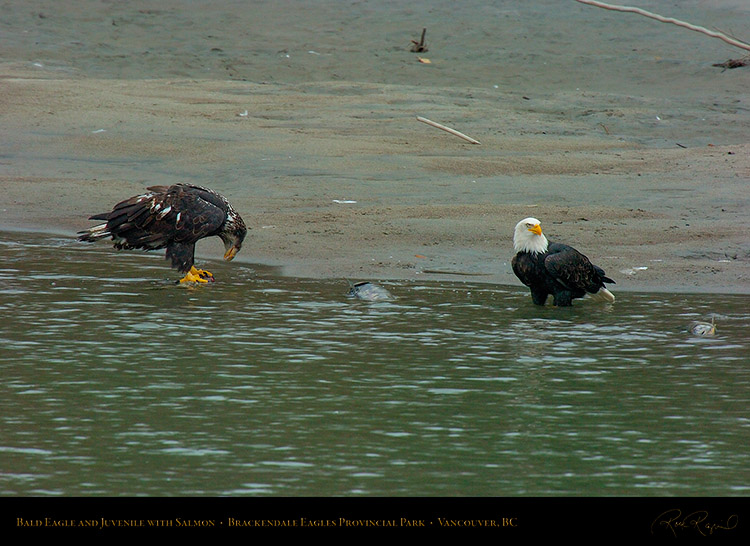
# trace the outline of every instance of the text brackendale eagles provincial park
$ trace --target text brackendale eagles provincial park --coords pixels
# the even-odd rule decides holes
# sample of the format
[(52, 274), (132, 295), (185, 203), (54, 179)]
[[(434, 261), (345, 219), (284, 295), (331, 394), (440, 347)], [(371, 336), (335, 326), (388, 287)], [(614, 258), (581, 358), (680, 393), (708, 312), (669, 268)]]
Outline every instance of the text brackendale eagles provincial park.
[(179, 518), (167, 519), (62, 519), (45, 517), (38, 519), (17, 518), (16, 527), (100, 528), (175, 527), (200, 527), (204, 528), (233, 527), (338, 527), (342, 528), (361, 527), (428, 527), (432, 526), (447, 527), (499, 527), (511, 528), (518, 527), (518, 517), (506, 517), (495, 519), (464, 519), (438, 518), (434, 520), (401, 518), (397, 519), (350, 519), (346, 518), (328, 519), (310, 519), (302, 517), (297, 519), (244, 519), (230, 517), (225, 520), (203, 519), (185, 519)]

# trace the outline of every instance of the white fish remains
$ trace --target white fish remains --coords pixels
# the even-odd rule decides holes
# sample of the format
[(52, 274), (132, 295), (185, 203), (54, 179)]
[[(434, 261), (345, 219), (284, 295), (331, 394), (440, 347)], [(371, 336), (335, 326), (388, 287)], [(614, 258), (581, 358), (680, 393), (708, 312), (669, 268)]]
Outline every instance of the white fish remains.
[(704, 337), (710, 337), (714, 336), (716, 332), (715, 321), (713, 317), (712, 318), (711, 323), (697, 321), (692, 323), (689, 328), (689, 332), (697, 336)]
[(346, 296), (366, 301), (385, 301), (394, 299), (392, 294), (382, 286), (366, 281), (355, 283), (350, 283), (350, 289)]

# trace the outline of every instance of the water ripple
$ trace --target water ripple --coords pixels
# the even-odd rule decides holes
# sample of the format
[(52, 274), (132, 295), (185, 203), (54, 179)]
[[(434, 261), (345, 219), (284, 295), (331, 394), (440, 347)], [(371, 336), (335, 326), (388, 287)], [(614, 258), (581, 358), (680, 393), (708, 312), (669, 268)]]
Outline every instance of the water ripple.
[[(570, 310), (532, 307), (525, 290), (460, 283), (388, 283), (397, 301), (372, 303), (346, 299), (347, 282), (276, 278), (236, 264), (210, 264), (220, 281), (201, 287), (177, 286), (161, 255), (115, 252), (103, 245), (81, 245), (66, 239), (13, 233), (0, 238), (3, 253), (0, 352), (3, 377), (0, 491), (13, 495), (343, 495), (420, 495), (673, 494), (742, 495), (748, 491), (750, 424), (744, 410), (748, 405), (750, 317), (745, 297), (620, 293), (614, 307), (584, 301)], [(690, 321), (716, 317), (717, 336), (694, 338), (686, 330)]]

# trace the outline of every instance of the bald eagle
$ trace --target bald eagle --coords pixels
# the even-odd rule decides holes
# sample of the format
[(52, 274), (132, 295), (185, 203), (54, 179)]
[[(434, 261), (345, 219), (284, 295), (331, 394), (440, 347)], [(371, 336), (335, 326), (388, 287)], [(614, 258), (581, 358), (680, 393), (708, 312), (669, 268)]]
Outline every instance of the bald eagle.
[(116, 249), (133, 249), (154, 250), (166, 248), (166, 258), (171, 261), (172, 267), (185, 275), (179, 282), (195, 282), (204, 283), (214, 279), (210, 272), (194, 268), (195, 243), (200, 239), (212, 236), (219, 236), (225, 244), (225, 260), (232, 260), (241, 247), (247, 231), (244, 221), (223, 196), (208, 188), (187, 184), (177, 184), (169, 186), (155, 186), (147, 188), (147, 192), (127, 199), (115, 205), (111, 212), (90, 216), (90, 220), (101, 220), (106, 221), (78, 234), (80, 241), (92, 242), (104, 238), (111, 237)]
[(513, 271), (523, 284), (530, 288), (533, 304), (544, 305), (548, 296), (553, 295), (554, 306), (571, 306), (573, 298), (581, 298), (588, 293), (608, 302), (614, 302), (614, 295), (604, 287), (604, 283), (616, 283), (607, 277), (602, 269), (592, 264), (588, 258), (570, 246), (558, 243), (549, 243), (541, 230), (540, 221), (534, 218), (526, 218), (516, 225), (514, 235), (514, 248), (517, 253), (512, 260)]

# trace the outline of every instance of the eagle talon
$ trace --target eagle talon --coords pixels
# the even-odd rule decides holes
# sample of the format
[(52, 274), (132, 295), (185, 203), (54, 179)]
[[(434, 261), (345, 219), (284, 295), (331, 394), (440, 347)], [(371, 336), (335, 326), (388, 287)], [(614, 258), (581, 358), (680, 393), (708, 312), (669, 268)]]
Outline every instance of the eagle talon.
[(197, 269), (193, 266), (179, 282), (181, 283), (188, 282), (193, 282), (206, 283), (210, 281), (213, 282), (214, 279), (212, 274), (206, 271)]
[(213, 280), (214, 279), (214, 275), (209, 271), (200, 269), (194, 267), (190, 270), (195, 274), (196, 274), (205, 279), (209, 279)]
[(179, 282), (181, 283), (190, 282), (194, 282), (205, 283), (209, 282), (209, 281), (199, 276), (194, 275), (190, 272), (184, 276)]

